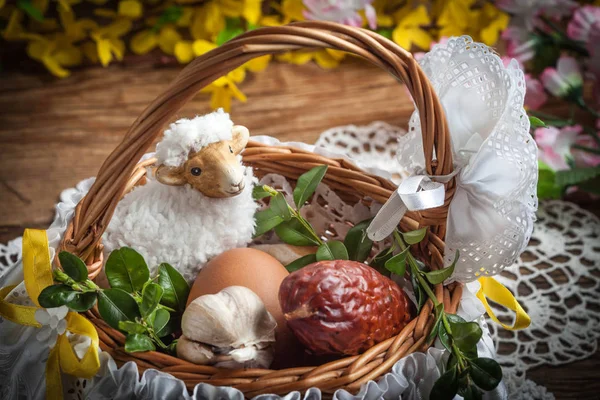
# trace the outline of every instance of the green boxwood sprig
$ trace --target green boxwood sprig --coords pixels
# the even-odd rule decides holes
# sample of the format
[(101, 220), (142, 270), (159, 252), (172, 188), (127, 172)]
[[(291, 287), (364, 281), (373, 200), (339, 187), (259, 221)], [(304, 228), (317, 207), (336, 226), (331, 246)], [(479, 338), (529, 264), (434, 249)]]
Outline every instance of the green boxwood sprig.
[[(439, 302), (433, 291), (432, 286), (443, 282), (451, 276), (460, 255), (457, 250), (453, 263), (449, 266), (439, 270), (426, 272), (422, 263), (418, 262), (408, 250), (410, 245), (418, 243), (425, 238), (426, 228), (406, 233), (402, 233), (396, 230), (393, 234), (394, 244), (400, 248), (402, 256), (400, 261), (392, 266), (404, 273), (407, 263), (410, 269), (411, 281), (420, 309), (429, 297), (433, 304), (435, 320), (431, 331), (427, 338), (427, 343), (432, 343), (437, 336), (450, 355), (444, 373), (435, 383), (430, 394), (430, 399), (453, 399), (456, 394), (463, 396), (466, 400), (482, 399), (482, 391), (494, 390), (502, 379), (502, 371), (500, 366), (495, 360), (478, 356), (476, 347), (482, 336), (482, 330), (476, 322), (469, 322), (454, 314), (447, 313), (444, 309), (444, 304)], [(391, 270), (389, 263), (393, 256), (385, 264), (386, 269)]]
[(110, 288), (103, 289), (88, 278), (87, 268), (84, 262), (73, 254), (63, 251), (58, 256), (63, 270), (55, 269), (53, 275), (56, 284), (47, 287), (39, 294), (38, 301), (42, 307), (49, 308), (63, 306), (77, 312), (87, 311), (97, 304), (99, 314), (108, 325), (127, 334), (124, 349), (128, 352), (146, 351), (159, 349), (172, 352), (176, 343), (171, 334), (180, 329), (180, 318), (185, 308), (190, 288), (181, 274), (168, 263), (159, 264), (157, 275), (151, 279), (147, 264), (141, 255), (131, 248), (124, 247), (110, 253), (105, 266), (105, 272)]

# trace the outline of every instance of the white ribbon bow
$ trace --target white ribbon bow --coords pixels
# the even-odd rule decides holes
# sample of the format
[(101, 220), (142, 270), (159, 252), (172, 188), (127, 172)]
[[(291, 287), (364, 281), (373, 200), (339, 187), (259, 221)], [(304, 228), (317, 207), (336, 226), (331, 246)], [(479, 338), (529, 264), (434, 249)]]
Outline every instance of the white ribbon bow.
[(438, 207), (444, 205), (445, 193), (445, 188), (442, 183), (432, 181), (427, 175), (417, 175), (411, 176), (403, 180), (397, 189), (379, 211), (367, 229), (367, 234), (370, 239), (374, 241), (381, 241), (391, 234), (397, 226), (407, 210), (414, 211), (418, 211)]
[[(455, 168), (461, 170), (456, 177), (456, 190), (449, 206), (445, 242), (444, 261), (447, 266), (452, 262), (456, 251), (460, 250), (460, 257), (451, 280), (470, 282), (482, 276), (493, 276), (514, 262), (529, 241), (537, 206), (536, 186), (537, 182), (537, 150), (535, 142), (529, 133), (529, 122), (523, 107), (525, 91), (524, 75), (515, 60), (506, 68), (499, 57), (486, 45), (473, 42), (470, 37), (450, 38), (446, 43), (436, 45), (419, 63), (433, 85), (444, 109), (451, 138)], [(419, 114), (415, 111), (411, 119), (409, 132), (399, 139), (397, 155), (400, 165), (413, 172), (414, 176), (404, 180), (375, 218), (366, 233), (374, 240), (381, 240), (391, 233), (407, 210), (422, 210), (442, 205), (444, 200), (443, 177), (427, 177), (421, 175), (425, 164)]]

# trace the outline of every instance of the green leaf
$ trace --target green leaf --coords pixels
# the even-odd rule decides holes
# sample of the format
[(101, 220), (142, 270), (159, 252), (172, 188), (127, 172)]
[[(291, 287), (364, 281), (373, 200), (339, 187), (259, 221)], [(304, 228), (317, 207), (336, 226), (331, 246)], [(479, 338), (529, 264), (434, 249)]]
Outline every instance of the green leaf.
[(344, 240), (344, 245), (348, 251), (349, 259), (355, 261), (364, 262), (369, 256), (374, 242), (367, 237), (366, 230), (373, 219), (367, 219), (369, 220), (362, 221), (350, 228)]
[(275, 227), (275, 232), (282, 241), (288, 244), (299, 246), (314, 246), (319, 244), (311, 233), (296, 219), (292, 219), (282, 223)]
[(464, 400), (482, 400), (482, 393), (478, 388), (473, 385), (471, 385), (466, 388), (462, 394)]
[(172, 334), (172, 333), (177, 331), (180, 330), (181, 326), (181, 317), (179, 316), (173, 316), (173, 317), (169, 319), (163, 328), (157, 332), (156, 333), (158, 336), (162, 338)]
[(434, 384), (429, 396), (429, 399), (434, 400), (452, 400), (458, 391), (458, 383), (457, 372), (456, 368), (452, 368), (444, 373)]
[(183, 6), (177, 6), (173, 5), (166, 8), (163, 12), (159, 17), (157, 22), (152, 28), (152, 32), (158, 33), (161, 28), (165, 25), (169, 23), (175, 23), (180, 19), (183, 14)]
[[(410, 276), (411, 282), (417, 305), (417, 312), (420, 312), (421, 309), (426, 302), (428, 297), (421, 286), (416, 275), (411, 272)], [(420, 270), (424, 268), (423, 264), (419, 261), (415, 260), (420, 267)]]
[(559, 186), (566, 186), (580, 184), (592, 179), (600, 175), (600, 166), (597, 167), (579, 168), (576, 167), (569, 170), (562, 170), (556, 171), (555, 176), (555, 184)]
[(111, 288), (116, 288), (121, 289), (129, 293), (140, 292), (145, 284), (149, 279), (149, 271), (146, 263), (144, 259), (139, 253), (132, 249), (127, 247), (123, 247), (110, 253), (105, 268), (105, 272)]
[(309, 254), (295, 260), (286, 266), (286, 268), (289, 272), (293, 272), (302, 268), (317, 261), (317, 258), (315, 254)]
[(443, 323), (438, 325), (438, 337), (443, 346), (451, 353), (452, 353), (452, 348), (450, 338), (446, 329)]
[(500, 366), (494, 359), (488, 358), (476, 358), (470, 362), (470, 375), (476, 385), (482, 389), (488, 391), (492, 390), (498, 386), (502, 378), (502, 371)]
[(112, 327), (119, 330), (119, 321), (134, 321), (141, 316), (140, 315), (138, 305), (134, 298), (124, 290), (116, 288), (102, 290), (98, 297), (98, 310), (103, 319)]
[(175, 356), (176, 356), (177, 353), (176, 352), (177, 344), (178, 340), (176, 339), (170, 344), (169, 344), (167, 349), (169, 353)]
[(58, 256), (61, 266), (64, 272), (71, 278), (77, 282), (81, 282), (85, 281), (88, 277), (88, 271), (85, 263), (78, 257), (70, 253), (65, 251), (61, 251)]
[(459, 324), (463, 323), (467, 323), (468, 322), (461, 317), (455, 314), (446, 314), (446, 317), (450, 323)]
[(131, 353), (136, 352), (153, 351), (156, 349), (151, 339), (147, 336), (143, 334), (135, 333), (136, 334), (131, 334), (126, 337), (124, 348), (126, 352)]
[(388, 276), (390, 275), (389, 271), (385, 267), (385, 263), (393, 256), (391, 247), (388, 247), (379, 252), (370, 262), (369, 265), (383, 275)]
[(428, 281), (432, 284), (439, 284), (443, 282), (453, 274), (456, 264), (459, 258), (459, 252), (457, 249), (453, 263), (449, 266), (440, 270), (426, 272), (425, 275)]
[(165, 327), (168, 323), (170, 319), (170, 313), (166, 310), (162, 308), (155, 309), (155, 314), (153, 320), (152, 326), (154, 331), (156, 332), (158, 336), (165, 336), (165, 334), (159, 334)]
[(408, 252), (408, 247), (396, 255), (395, 255), (385, 262), (385, 268), (391, 272), (402, 277), (405, 273), (406, 269), (406, 260)]
[(56, 284), (44, 288), (38, 297), (38, 302), (41, 307), (48, 308), (60, 307), (74, 300), (78, 293), (72, 289), (68, 286), (63, 284)]
[(326, 242), (319, 246), (316, 253), (316, 258), (318, 261), (331, 260), (348, 260), (348, 253), (346, 248), (343, 243), (339, 241), (334, 240), (332, 241)]
[(455, 367), (458, 363), (458, 360), (455, 354), (451, 353), (449, 353), (450, 355), (447, 362), (446, 366), (446, 370), (450, 370), (450, 369)]
[(558, 199), (562, 196), (563, 188), (560, 186), (556, 185), (556, 173), (546, 164), (538, 160), (538, 169), (539, 167), (537, 190), (538, 197), (541, 199)]
[(96, 302), (97, 298), (97, 294), (94, 292), (87, 292), (83, 293), (77, 293), (72, 300), (66, 303), (67, 307), (74, 311), (79, 312), (83, 312), (88, 310), (92, 308)]
[(461, 351), (465, 352), (475, 348), (482, 335), (482, 331), (479, 325), (475, 322), (454, 322), (449, 318), (450, 327), (452, 331), (452, 338), (453, 342)]
[(146, 317), (155, 310), (158, 306), (163, 295), (163, 288), (159, 285), (155, 283), (150, 283), (145, 285), (142, 293), (142, 299), (141, 303), (139, 307), (142, 317)]
[(183, 276), (174, 268), (170, 265), (166, 263), (161, 263), (158, 269), (158, 277), (157, 282), (163, 290), (163, 295), (161, 300), (161, 304), (183, 312), (185, 309), (190, 290), (190, 288)]
[(225, 28), (218, 33), (215, 43), (219, 46), (241, 34), (245, 32), (242, 26), (242, 22), (240, 18), (226, 18), (226, 24)]
[(17, 0), (17, 4), (16, 2), (17, 7), (27, 14), (29, 16), (39, 22), (40, 22), (44, 21), (44, 17), (42, 11), (35, 7), (30, 0)]
[(412, 231), (406, 232), (402, 232), (402, 236), (405, 242), (409, 245), (411, 245), (419, 243), (425, 238), (427, 232), (427, 228), (425, 227), (420, 229)]
[(147, 332), (147, 328), (143, 325), (139, 323), (130, 321), (119, 321), (118, 325), (120, 330), (130, 334), (143, 334)]
[(274, 228), (285, 220), (270, 208), (266, 209), (262, 210), (255, 213), (256, 228), (255, 229), (254, 237), (260, 236)]
[(295, 188), (293, 192), (293, 198), (297, 208), (300, 209), (312, 195), (315, 191), (318, 185), (324, 177), (328, 167), (327, 165), (322, 165), (313, 168), (299, 177)]
[(427, 343), (431, 343), (435, 338), (438, 332), (444, 310), (444, 304), (442, 303), (438, 303), (438, 304), (435, 308), (435, 316), (436, 316), (434, 324), (426, 340)]
[(530, 126), (532, 129), (541, 127), (546, 128), (548, 127), (545, 122), (538, 118), (534, 116), (529, 116)]
[(392, 39), (392, 35), (393, 29), (391, 28), (381, 28), (376, 30), (376, 32), (382, 36), (388, 39)]
[(289, 221), (292, 217), (287, 202), (284, 196), (280, 193), (276, 193), (278, 194), (271, 198), (270, 203), (270, 208), (285, 221)]
[(277, 192), (273, 193), (274, 189), (269, 187), (268, 185), (258, 185), (253, 188), (253, 191), (252, 195), (253, 199), (258, 200), (268, 197), (271, 197), (277, 194)]

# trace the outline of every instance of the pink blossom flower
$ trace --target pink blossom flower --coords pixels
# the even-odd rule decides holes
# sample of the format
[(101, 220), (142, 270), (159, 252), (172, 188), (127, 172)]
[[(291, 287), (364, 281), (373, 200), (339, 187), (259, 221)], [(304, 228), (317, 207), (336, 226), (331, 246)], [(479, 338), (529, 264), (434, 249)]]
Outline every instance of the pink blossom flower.
[(503, 39), (507, 41), (507, 55), (511, 58), (516, 59), (519, 63), (523, 63), (533, 58), (536, 53), (536, 48), (538, 44), (538, 40), (537, 36), (530, 34), (526, 29), (513, 26), (505, 29), (501, 35)]
[(303, 12), (306, 19), (313, 20), (321, 20), (337, 22), (352, 26), (362, 26), (363, 21), (361, 16), (358, 11), (364, 10), (370, 28), (375, 29), (377, 25), (376, 12), (374, 8), (371, 4), (374, 0), (302, 0), (307, 9)]
[(600, 30), (600, 7), (596, 7), (587, 5), (589, 6), (584, 6), (576, 10), (571, 21), (568, 23), (567, 32), (568, 36), (572, 39), (581, 41), (585, 43), (589, 42), (591, 32)]
[(539, 148), (538, 156), (539, 160), (545, 163), (553, 170), (565, 170), (570, 168), (566, 160), (571, 158), (571, 146), (575, 143), (576, 139), (583, 129), (580, 125), (575, 125), (559, 129), (555, 127), (543, 128), (537, 128), (534, 132), (534, 136)]
[[(576, 166), (579, 167), (595, 167), (600, 165), (600, 155), (594, 153), (579, 149), (574, 148), (571, 152)], [(589, 135), (584, 134), (578, 136), (575, 143), (581, 146), (597, 150), (599, 149), (597, 141)]]
[(550, 67), (546, 68), (541, 75), (540, 78), (545, 88), (552, 94), (557, 97), (563, 97), (569, 95), (575, 90), (581, 90), (583, 83), (581, 71), (577, 62), (573, 57), (567, 56), (561, 56), (558, 61), (556, 68)]
[(531, 32), (538, 24), (540, 15), (544, 15), (554, 19), (558, 19), (571, 14), (572, 10), (577, 7), (577, 3), (571, 0), (497, 0), (496, 5), (501, 9), (513, 15), (511, 22), (514, 26), (522, 27)]
[(529, 74), (525, 74), (526, 88), (526, 92), (524, 102), (524, 104), (528, 109), (535, 110), (539, 109), (542, 105), (546, 103), (548, 97), (543, 87), (541, 82), (533, 77)]

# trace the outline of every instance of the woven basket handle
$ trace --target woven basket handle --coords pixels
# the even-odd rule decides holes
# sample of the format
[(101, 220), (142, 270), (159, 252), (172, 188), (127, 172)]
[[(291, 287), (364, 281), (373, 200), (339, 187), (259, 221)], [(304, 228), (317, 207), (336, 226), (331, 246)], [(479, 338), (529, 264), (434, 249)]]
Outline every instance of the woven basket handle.
[(384, 69), (406, 85), (414, 100), (420, 115), (427, 174), (444, 175), (452, 173), (452, 159), (449, 136), (443, 109), (428, 79), (410, 53), (383, 37), (370, 31), (329, 22), (303, 22), (285, 26), (262, 28), (248, 32), (197, 58), (184, 68), (166, 90), (147, 107), (131, 126), (123, 140), (104, 162), (90, 191), (78, 205), (71, 225), (65, 234), (61, 247), (89, 261), (98, 251), (97, 247), (137, 163), (153, 142), (162, 131), (163, 127), (199, 90), (255, 57), (295, 50), (327, 48), (344, 51), (359, 56)]

